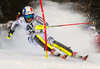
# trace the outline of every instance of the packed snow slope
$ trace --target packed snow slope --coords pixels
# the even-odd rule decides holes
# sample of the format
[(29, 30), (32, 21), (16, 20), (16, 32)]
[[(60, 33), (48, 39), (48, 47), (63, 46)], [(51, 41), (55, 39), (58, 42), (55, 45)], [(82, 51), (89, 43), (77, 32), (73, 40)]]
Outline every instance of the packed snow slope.
[[(10, 40), (6, 39), (7, 34), (8, 30), (1, 30), (0, 33), (0, 69), (100, 69), (100, 54), (95, 52), (95, 50), (92, 42), (93, 38), (89, 31), (85, 31), (80, 28), (80, 26), (66, 26), (66, 27), (48, 28), (47, 31), (48, 34), (55, 38), (55, 40), (56, 40), (66, 45), (67, 46), (72, 47), (70, 48), (74, 51), (76, 51), (80, 54), (84, 56), (88, 54), (89, 56), (89, 58), (85, 61), (78, 59), (68, 57), (66, 60), (64, 60), (58, 57), (50, 56), (48, 53), (48, 57), (46, 60), (45, 55), (45, 51), (39, 46), (32, 46), (28, 41), (25, 34), (23, 29), (21, 27), (17, 27), (15, 32), (11, 38)], [(60, 4), (54, 2), (48, 1), (44, 1), (46, 2), (43, 2), (45, 18), (47, 22), (48, 22), (50, 26), (53, 25), (67, 24), (72, 23), (79, 23), (86, 22), (86, 17), (85, 17), (79, 13), (73, 12), (71, 5), (73, 5), (68, 3)], [(34, 8), (35, 13), (38, 15), (42, 16), (41, 9), (39, 5), (35, 10)]]

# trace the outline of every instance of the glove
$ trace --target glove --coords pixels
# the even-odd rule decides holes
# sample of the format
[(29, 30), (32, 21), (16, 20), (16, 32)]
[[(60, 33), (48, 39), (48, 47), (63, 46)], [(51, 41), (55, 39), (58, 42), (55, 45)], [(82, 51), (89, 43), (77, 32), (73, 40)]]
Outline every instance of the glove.
[(8, 33), (7, 39), (11, 39), (12, 34), (13, 36), (14, 31), (12, 30), (11, 29)]
[[(37, 30), (43, 30), (44, 29), (44, 25), (38, 25), (34, 28)], [(48, 26), (45, 27), (48, 28)]]

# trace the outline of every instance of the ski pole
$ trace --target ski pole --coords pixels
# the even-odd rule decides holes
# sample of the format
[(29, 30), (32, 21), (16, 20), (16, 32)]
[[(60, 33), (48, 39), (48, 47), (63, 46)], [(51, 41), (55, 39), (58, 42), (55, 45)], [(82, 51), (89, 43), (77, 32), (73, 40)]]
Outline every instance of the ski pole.
[[(87, 22), (85, 23), (78, 23), (70, 24), (58, 25), (50, 26), (46, 26), (46, 28), (58, 27), (67, 26), (77, 25), (86, 24), (90, 24), (95, 22)], [(34, 28), (38, 30), (44, 29), (44, 25), (38, 25)]]
[(18, 12), (18, 14), (16, 18), (16, 20), (17, 20), (20, 14), (20, 12)]
[[(10, 39), (10, 36), (13, 34), (9, 32), (8, 37), (7, 35), (7, 39)], [(20, 12), (18, 12), (18, 14), (16, 18), (16, 20), (17, 20), (20, 14)]]
[(86, 23), (81, 23), (69, 24), (60, 25), (48, 26), (48, 28), (54, 27), (58, 27), (67, 26), (77, 25), (86, 24), (90, 24), (95, 22), (84, 22)]

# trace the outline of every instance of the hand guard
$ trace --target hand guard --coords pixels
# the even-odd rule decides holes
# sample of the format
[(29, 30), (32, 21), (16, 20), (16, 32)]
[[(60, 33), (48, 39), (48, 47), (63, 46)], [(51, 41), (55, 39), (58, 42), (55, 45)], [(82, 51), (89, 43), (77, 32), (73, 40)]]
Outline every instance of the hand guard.
[(7, 39), (11, 39), (12, 34), (13, 36), (14, 31), (12, 30), (11, 29), (8, 33)]
[[(44, 25), (38, 25), (34, 28), (37, 30), (43, 30), (44, 29)], [(48, 28), (48, 26), (45, 27)]]

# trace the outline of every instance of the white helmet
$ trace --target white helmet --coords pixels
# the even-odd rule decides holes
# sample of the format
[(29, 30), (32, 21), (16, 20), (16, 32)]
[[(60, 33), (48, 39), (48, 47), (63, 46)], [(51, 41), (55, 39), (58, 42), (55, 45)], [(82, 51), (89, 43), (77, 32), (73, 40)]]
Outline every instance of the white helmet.
[(22, 11), (22, 14), (25, 15), (34, 14), (33, 9), (33, 8), (29, 6), (27, 6), (25, 7), (24, 8)]

